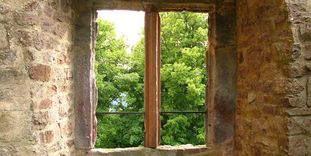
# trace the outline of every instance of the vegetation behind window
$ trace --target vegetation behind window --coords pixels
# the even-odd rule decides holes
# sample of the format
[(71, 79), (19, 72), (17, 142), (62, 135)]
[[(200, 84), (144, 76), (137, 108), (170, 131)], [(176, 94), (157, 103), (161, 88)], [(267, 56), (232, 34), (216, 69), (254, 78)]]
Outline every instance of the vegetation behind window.
[[(131, 52), (127, 52), (127, 47), (124, 38), (117, 38), (113, 24), (107, 21), (99, 20), (98, 21), (99, 28), (96, 43), (95, 67), (96, 75), (96, 81), (98, 89), (98, 101), (97, 112), (110, 112), (139, 111), (143, 112), (144, 98), (144, 87), (143, 83), (144, 79), (144, 51), (143, 44), (143, 35), (140, 40)], [(144, 122), (143, 116), (131, 115), (102, 115), (97, 117), (98, 121), (96, 147), (106, 148), (129, 147), (143, 145), (144, 129), (143, 121)]]
[[(161, 104), (161, 112), (174, 111), (205, 111), (205, 87), (207, 79), (205, 66), (205, 60), (207, 45), (207, 14), (200, 13), (178, 12), (180, 13), (170, 12), (160, 13), (161, 21)], [(204, 114), (184, 114), (180, 115), (176, 114), (163, 114), (161, 117), (161, 144), (169, 145), (188, 144), (204, 144)]]
[[(187, 110), (200, 111), (204, 110), (205, 86), (207, 80), (205, 66), (205, 54), (207, 46), (207, 14), (203, 14), (184, 12), (178, 13), (161, 13), (161, 99), (161, 110), (165, 111), (178, 110), (183, 111)], [(96, 78), (99, 95), (97, 111), (128, 111), (126, 112), (137, 111), (144, 112), (143, 106), (144, 102), (144, 37), (143, 32), (141, 38), (132, 49), (128, 53), (126, 44), (124, 38), (117, 38), (113, 24), (106, 21), (98, 20), (99, 30), (96, 45)], [(98, 120), (96, 147), (102, 148), (133, 147), (143, 145), (144, 135), (144, 123), (143, 115), (105, 115), (101, 116), (97, 116)], [(161, 115), (161, 144), (171, 145), (184, 144), (204, 144), (204, 115), (189, 114), (191, 115)]]

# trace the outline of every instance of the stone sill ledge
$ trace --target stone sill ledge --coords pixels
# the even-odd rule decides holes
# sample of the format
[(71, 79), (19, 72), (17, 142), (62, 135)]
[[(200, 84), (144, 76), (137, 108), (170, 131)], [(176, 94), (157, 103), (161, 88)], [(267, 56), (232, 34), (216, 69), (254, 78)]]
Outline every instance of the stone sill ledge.
[(164, 146), (160, 146), (156, 149), (154, 149), (143, 147), (123, 148), (102, 149), (92, 149), (91, 153), (92, 153), (93, 156), (126, 156), (159, 156), (163, 155), (168, 156), (176, 156), (189, 155), (196, 154), (194, 155), (200, 154), (200, 155), (207, 152), (209, 148), (205, 145), (201, 145), (197, 146), (189, 145), (171, 146), (165, 145)]

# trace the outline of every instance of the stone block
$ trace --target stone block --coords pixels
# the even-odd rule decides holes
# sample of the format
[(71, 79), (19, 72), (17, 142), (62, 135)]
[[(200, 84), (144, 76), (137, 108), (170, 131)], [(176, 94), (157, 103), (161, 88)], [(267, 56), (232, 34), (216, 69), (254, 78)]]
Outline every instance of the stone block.
[(6, 49), (4, 50), (0, 50), (0, 65), (14, 65), (14, 63), (17, 57), (15, 52), (14, 52), (10, 50)]
[(38, 23), (38, 15), (33, 14), (35, 13), (26, 12), (22, 12), (20, 13), (16, 13), (14, 14), (14, 18), (17, 24), (21, 25), (19, 26), (36, 25), (34, 24)]
[(11, 82), (17, 84), (21, 82), (19, 81), (21, 81), (23, 77), (22, 78), (23, 74), (19, 71), (17, 70), (19, 69), (11, 68), (7, 68), (3, 69), (0, 69), (0, 83), (3, 84), (8, 84), (6, 83)]
[(308, 137), (304, 135), (299, 135), (297, 136), (290, 136), (289, 139), (289, 150), (288, 155), (295, 156), (304, 156), (311, 155), (311, 137)]
[(300, 37), (303, 42), (307, 42), (311, 41), (311, 25), (309, 24), (300, 24), (300, 30), (299, 28), (300, 32)]
[(17, 154), (17, 151), (15, 147), (13, 146), (8, 146), (6, 147), (0, 146), (0, 156), (12, 156)]
[(0, 24), (0, 49), (7, 48), (8, 47), (8, 43), (7, 32), (4, 26), (5, 25)]
[(46, 19), (42, 22), (40, 24), (41, 28), (44, 32), (48, 32), (51, 33), (53, 29), (52, 28), (55, 23), (55, 22), (52, 21), (48, 19), (48, 16), (47, 19)]
[(254, 92), (249, 92), (248, 95), (248, 103), (251, 104), (255, 104), (256, 100), (256, 93)]
[(16, 35), (20, 43), (24, 46), (30, 46), (31, 44), (31, 40), (32, 40), (31, 38), (32, 34), (31, 36), (30, 32), (25, 31), (21, 30), (16, 32), (17, 33)]
[(0, 111), (22, 111), (29, 110), (30, 102), (31, 102), (29, 96), (29, 91), (25, 89), (20, 89), (28, 86), (20, 84), (18, 85), (12, 85), (6, 84), (8, 85), (0, 85)]
[(303, 64), (299, 63), (294, 63), (293, 65), (292, 63), (288, 69), (288, 76), (292, 78), (295, 78), (304, 76), (306, 74), (306, 70)]
[(49, 49), (56, 50), (59, 45), (61, 44), (60, 41), (61, 40), (58, 40), (52, 37), (47, 37), (45, 41), (46, 42), (45, 47), (45, 48)]
[(1, 3), (0, 6), (0, 13), (3, 14), (7, 14), (10, 10), (10, 6), (4, 3)]
[(300, 80), (294, 79), (289, 78), (287, 79), (276, 79), (274, 82), (272, 87), (273, 91), (274, 92), (278, 94), (296, 94), (300, 93), (305, 89), (304, 85), (300, 84), (302, 83), (298, 81)]
[(27, 5), (26, 3), (24, 10), (25, 8), (25, 11), (30, 12), (37, 10), (41, 9), (40, 8), (40, 6), (39, 2), (35, 1), (28, 1)]
[(46, 82), (50, 80), (51, 74), (51, 67), (46, 65), (38, 64), (40, 65), (32, 66), (29, 70), (29, 74), (30, 78), (37, 81), (41, 81)]
[(283, 101), (285, 105), (285, 106), (289, 106), (299, 108), (305, 107), (307, 102), (307, 99), (305, 95), (304, 96), (305, 92), (302, 93), (297, 95), (293, 95), (289, 97), (286, 97)]
[(303, 46), (305, 47), (302, 48), (303, 57), (307, 60), (310, 60), (311, 58), (311, 44), (307, 44)]
[(295, 43), (293, 46), (292, 52), (293, 50), (292, 59), (294, 60), (299, 58), (300, 55), (301, 57), (301, 45), (299, 43)]
[(51, 107), (52, 103), (53, 102), (49, 99), (44, 99), (46, 100), (43, 100), (40, 102), (39, 109), (46, 109)]
[(287, 112), (290, 116), (300, 116), (311, 115), (311, 108), (294, 108), (292, 109), (288, 109)]
[(68, 100), (68, 97), (66, 96), (60, 96), (58, 99), (59, 104), (59, 108), (58, 112), (61, 117), (63, 117), (68, 114), (69, 108), (70, 110), (70, 105), (68, 104), (70, 104)]
[(294, 117), (290, 118), (289, 123), (289, 135), (294, 135), (301, 134), (310, 135), (311, 133), (311, 116), (307, 117), (309, 116), (305, 116), (301, 117)]
[(0, 14), (0, 23), (6, 23), (7, 21), (7, 19), (5, 15)]
[(9, 142), (16, 145), (21, 144), (26, 141), (32, 140), (31, 139), (31, 128), (29, 122), (31, 120), (29, 116), (28, 117), (28, 112), (24, 111), (5, 111), (1, 112), (0, 110), (0, 143)]
[(17, 31), (17, 38), (18, 38), (20, 43), (24, 46), (29, 47), (33, 47), (37, 49), (38, 50), (42, 50), (45, 45), (45, 42), (47, 42), (51, 41), (44, 38), (46, 36), (39, 34), (37, 33), (39, 32), (29, 31), (19, 30), (21, 31)]
[(311, 63), (309, 62), (308, 61), (305, 65), (305, 68), (309, 71), (311, 71)]
[(70, 9), (71, 1), (67, 0), (64, 0), (60, 2), (60, 6), (62, 11), (65, 13), (67, 13)]
[(55, 25), (53, 30), (53, 34), (62, 38), (65, 38), (67, 30), (67, 29), (64, 28), (67, 27), (69, 28), (69, 26), (65, 24), (57, 24), (59, 25)]

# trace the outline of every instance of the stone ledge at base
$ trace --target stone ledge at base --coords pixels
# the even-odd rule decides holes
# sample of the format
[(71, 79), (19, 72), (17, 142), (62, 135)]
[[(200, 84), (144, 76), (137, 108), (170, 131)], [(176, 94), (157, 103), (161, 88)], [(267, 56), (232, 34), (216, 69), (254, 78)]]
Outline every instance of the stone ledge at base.
[(191, 156), (200, 156), (215, 155), (210, 153), (209, 148), (204, 145), (196, 146), (188, 145), (174, 146), (170, 146), (164, 145), (166, 146), (160, 146), (156, 149), (147, 148), (143, 147), (123, 148), (105, 149), (95, 149), (91, 150), (91, 155), (94, 156)]

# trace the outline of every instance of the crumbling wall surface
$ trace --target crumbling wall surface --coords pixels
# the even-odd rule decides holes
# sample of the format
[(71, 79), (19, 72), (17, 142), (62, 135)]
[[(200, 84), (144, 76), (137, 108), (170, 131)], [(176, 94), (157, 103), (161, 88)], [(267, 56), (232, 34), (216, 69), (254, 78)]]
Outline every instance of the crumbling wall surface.
[(0, 3), (0, 155), (19, 155), (23, 156), (30, 155), (68, 155), (74, 150), (73, 139), (73, 133), (74, 121), (73, 117), (72, 82), (72, 59), (73, 29), (73, 24), (76, 12), (71, 8), (71, 0), (1, 0)]
[(288, 142), (289, 140), (288, 149), (289, 155), (311, 155), (311, 76), (310, 78), (311, 70), (311, 61), (310, 63), (311, 55), (311, 0), (287, 0), (288, 7), (290, 12), (290, 19), (293, 36), (292, 58), (290, 61), (286, 70), (287, 72), (287, 76), (294, 82), (299, 82), (299, 92), (289, 95), (286, 99), (290, 107), (287, 111), (289, 115), (288, 132)]
[[(300, 99), (305, 89), (306, 78), (295, 78), (289, 77), (288, 65), (292, 59), (296, 59), (299, 54), (293, 54), (293, 39), (289, 21), (288, 6), (284, 0), (273, 0), (269, 1), (257, 0), (237, 0), (237, 50), (238, 56), (237, 91), (237, 101), (235, 119), (235, 155), (301, 155), (299, 154), (294, 154), (288, 151), (288, 139), (293, 140), (287, 136), (288, 132), (288, 116), (287, 111), (289, 107), (306, 107), (306, 104), (298, 104), (306, 99)], [(304, 140), (299, 138), (297, 142), (291, 146), (298, 146), (304, 149)], [(300, 8), (303, 4), (298, 4), (303, 1), (295, 1)], [(293, 77), (300, 76), (293, 70)], [(290, 94), (292, 98), (287, 98)], [(305, 153), (308, 151), (299, 151)]]

